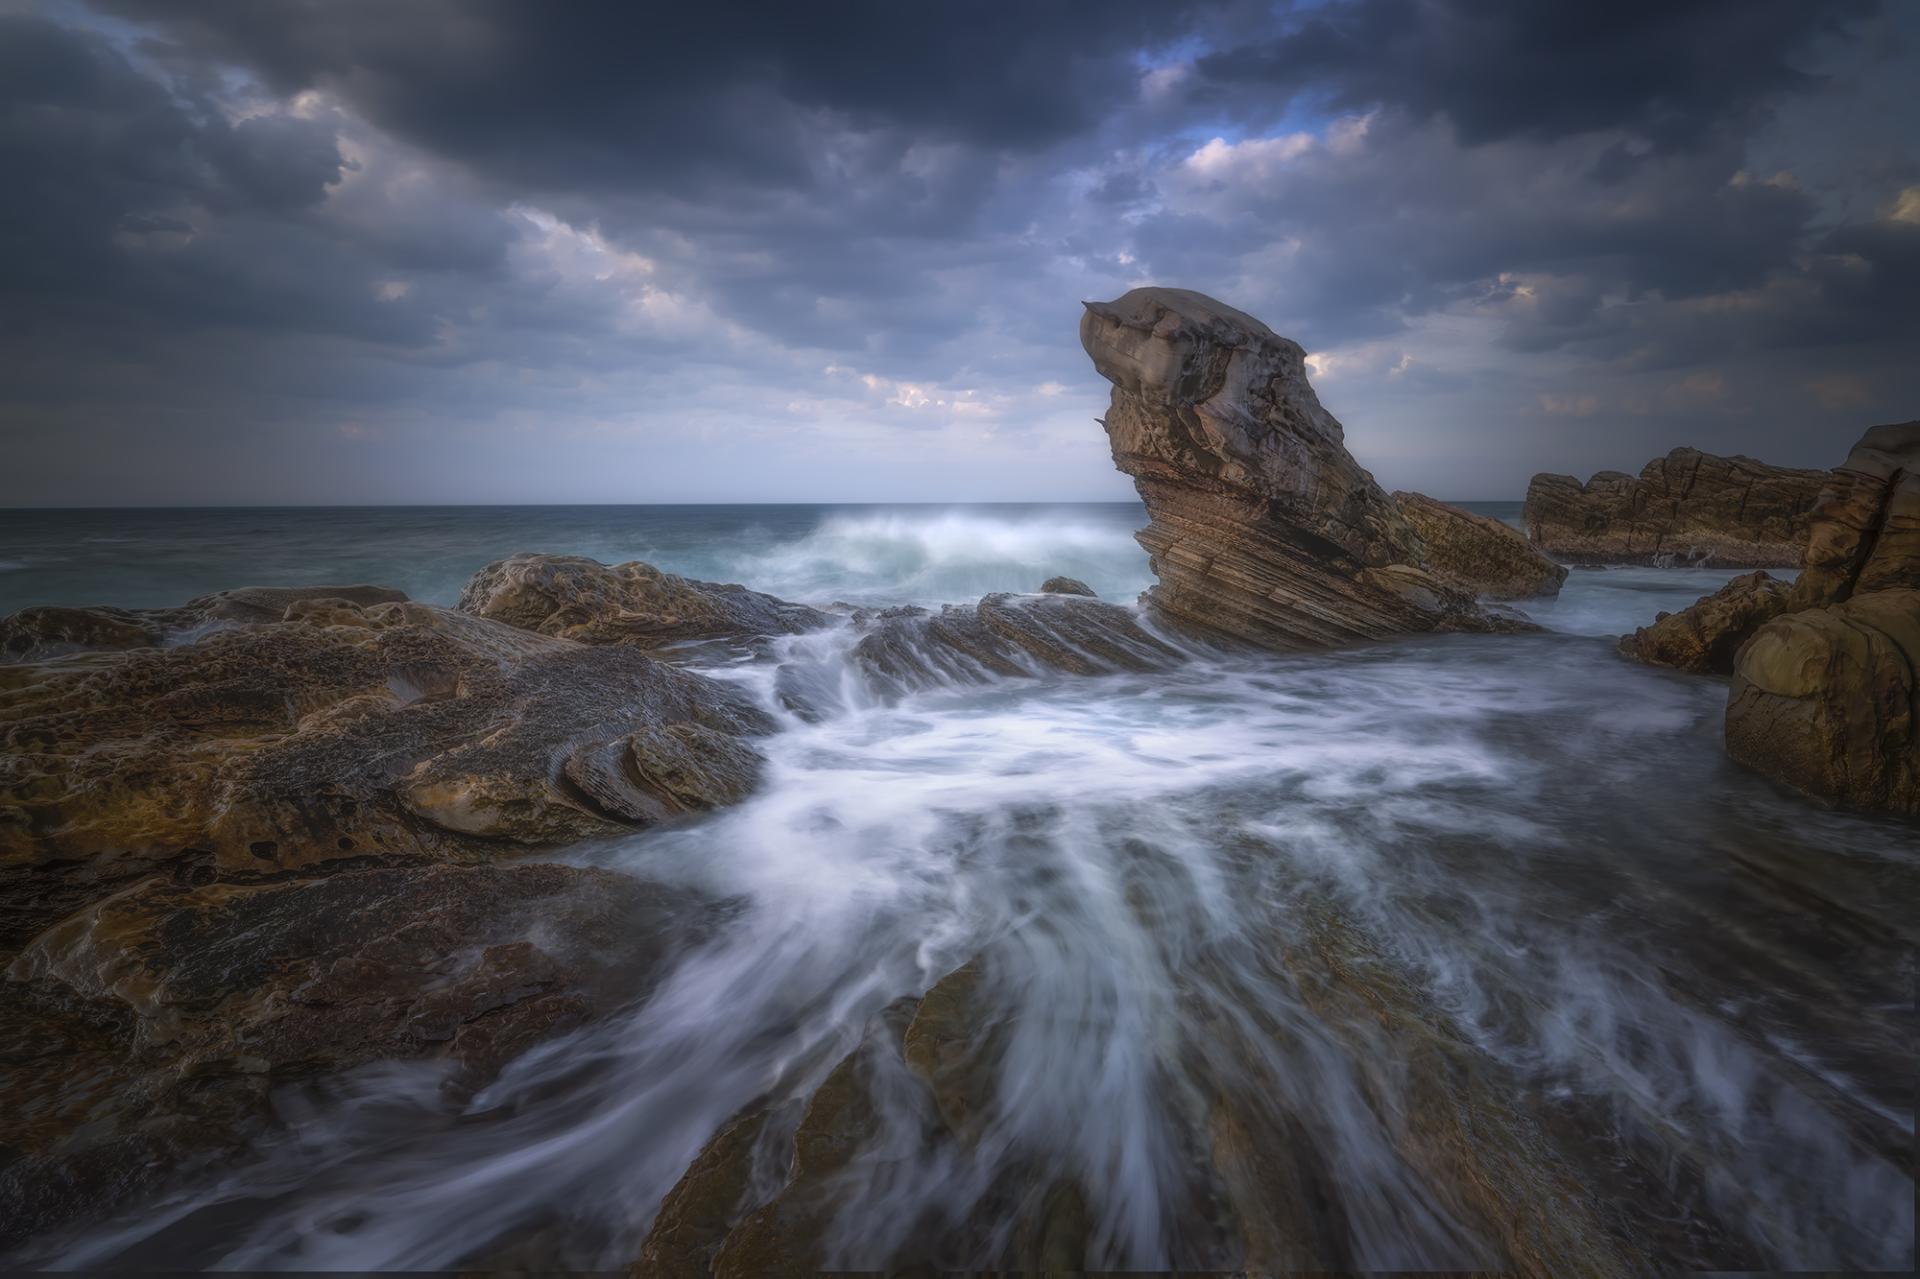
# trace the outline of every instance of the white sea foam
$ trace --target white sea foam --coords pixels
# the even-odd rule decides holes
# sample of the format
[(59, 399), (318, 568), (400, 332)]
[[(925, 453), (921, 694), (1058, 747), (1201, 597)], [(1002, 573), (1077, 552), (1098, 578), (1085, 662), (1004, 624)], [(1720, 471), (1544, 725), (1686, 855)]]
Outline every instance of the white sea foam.
[[(66, 1251), (64, 1261), (324, 1269), (457, 1268), (559, 1216), (568, 1229), (539, 1237), (556, 1264), (611, 1269), (632, 1261), (653, 1209), (713, 1130), (752, 1098), (801, 1099), (886, 1007), (978, 954), (985, 964), (978, 1027), (1005, 1027), (986, 1065), (998, 1083), (971, 1147), (930, 1142), (927, 1093), (887, 1051), (870, 1058), (878, 1125), (842, 1179), (827, 1236), (830, 1265), (879, 1267), (900, 1240), (966, 1220), (1000, 1178), (1066, 1175), (1087, 1195), (1094, 1267), (1228, 1266), (1181, 1224), (1195, 1190), (1191, 1144), (1223, 1087), (1293, 1134), (1340, 1210), (1338, 1246), (1357, 1270), (1496, 1266), (1500, 1248), (1407, 1153), (1408, 1089), (1398, 1042), (1366, 1007), (1307, 993), (1367, 976), (1447, 1041), (1470, 1045), (1506, 1097), (1582, 1116), (1591, 1145), (1566, 1148), (1579, 1176), (1606, 1178), (1638, 1159), (1672, 1198), (1639, 1205), (1657, 1216), (1705, 1213), (1771, 1267), (1905, 1267), (1913, 1262), (1911, 1177), (1857, 1135), (1875, 1125), (1910, 1133), (1912, 1100), (1899, 1066), (1815, 1071), (1778, 1042), (1870, 1042), (1905, 1015), (1877, 1007), (1846, 962), (1779, 971), (1774, 916), (1753, 935), (1719, 922), (1744, 881), (1729, 880), (1724, 847), (1796, 847), (1835, 875), (1885, 865), (1882, 827), (1804, 808), (1727, 765), (1709, 740), (1720, 691), (1615, 661), (1603, 642), (1551, 636), (1443, 638), (1300, 658), (1196, 659), (1170, 674), (996, 682), (893, 699), (852, 696), (828, 719), (788, 724), (766, 743), (767, 777), (754, 797), (709, 819), (573, 852), (574, 857), (742, 902), (723, 934), (683, 954), (646, 1004), (525, 1057), (455, 1115), (429, 1067), (383, 1067), (330, 1086), (258, 1160)], [(785, 645), (780, 659), (832, 667), (854, 636), (841, 630)], [(796, 1115), (788, 1105), (770, 1127), (773, 1179)]]

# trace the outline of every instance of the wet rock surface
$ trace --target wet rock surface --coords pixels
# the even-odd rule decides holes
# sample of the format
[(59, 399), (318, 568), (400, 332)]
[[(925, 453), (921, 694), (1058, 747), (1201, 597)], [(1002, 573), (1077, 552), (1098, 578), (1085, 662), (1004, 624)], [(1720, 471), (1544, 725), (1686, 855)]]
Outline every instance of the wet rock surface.
[(1109, 303), (1088, 303), (1080, 337), (1097, 370), (1115, 386), (1104, 425), (1117, 467), (1133, 477), (1152, 522), (1138, 536), (1159, 582), (1145, 596), (1155, 610), (1180, 624), (1273, 649), (1314, 648), (1435, 630), (1503, 630), (1525, 625), (1478, 608), (1471, 595), (1427, 569), (1421, 537), (1403, 512), (1345, 450), (1341, 424), (1321, 406), (1307, 379), (1302, 349), (1251, 317), (1198, 293), (1143, 287)]
[(175, 1166), (234, 1148), (264, 1123), (272, 1086), (390, 1058), (447, 1057), (467, 1088), (527, 1047), (637, 996), (664, 947), (702, 926), (704, 903), (601, 870), (481, 864), (540, 848), (638, 828), (735, 801), (753, 786), (761, 761), (750, 740), (772, 725), (733, 690), (623, 646), (592, 647), (413, 602), (381, 588), (225, 592), (173, 610), (26, 610), (1, 624), (14, 660), (0, 667), (0, 1038), (9, 1114), (0, 1123), (0, 1209), (12, 1242), (78, 1213), (98, 1212)]
[(1827, 472), (1773, 466), (1743, 456), (1721, 457), (1682, 447), (1648, 463), (1638, 476), (1602, 471), (1583, 483), (1571, 475), (1534, 475), (1525, 498), (1524, 517), (1529, 542), (1548, 556), (1573, 564), (1665, 564), (1739, 568), (1774, 568), (1798, 566), (1807, 541), (1812, 510), (1828, 478)]
[(196, 886), (149, 878), (54, 925), (19, 950), (6, 970), (0, 1083), (11, 1102), (0, 1121), (2, 1248), (77, 1216), (96, 1215), (186, 1163), (232, 1154), (270, 1122), (270, 1088), (380, 1060), (438, 1058), (450, 1063), (443, 1087), (468, 1094), (524, 1049), (645, 995), (661, 957), (711, 927), (716, 908), (689, 895), (605, 871), (550, 865), (424, 865), (351, 871), (317, 879)]
[(976, 605), (949, 605), (937, 610), (909, 607), (857, 614), (854, 622), (869, 629), (851, 651), (854, 662), (878, 689), (890, 695), (950, 683), (977, 683), (984, 679), (1060, 673), (1086, 675), (1162, 669), (1183, 659), (1180, 650), (1145, 629), (1131, 609), (1075, 593), (1021, 595), (998, 593), (983, 597)]
[(1834, 474), (1814, 513), (1803, 570), (1783, 614), (1759, 629), (1737, 655), (1726, 715), (1726, 742), (1733, 759), (1813, 796), (1861, 808), (1920, 816), (1920, 621), (1920, 421), (1870, 429)]
[(1499, 599), (1517, 599), (1557, 595), (1569, 571), (1536, 551), (1519, 531), (1496, 519), (1476, 514), (1418, 493), (1395, 492), (1392, 499), (1423, 539), (1426, 566), (1435, 574), (1474, 594)]
[(698, 641), (747, 640), (797, 633), (827, 625), (831, 619), (820, 611), (737, 585), (703, 582), (674, 575), (638, 561), (609, 566), (585, 557), (522, 553), (484, 567), (464, 587), (458, 606), (461, 611), (538, 633), (593, 644), (629, 644), (652, 650)]
[(1645, 663), (1693, 673), (1731, 675), (1739, 649), (1759, 628), (1788, 610), (1791, 586), (1761, 570), (1737, 578), (1682, 611), (1661, 614), (1654, 623), (1620, 639), (1621, 654)]

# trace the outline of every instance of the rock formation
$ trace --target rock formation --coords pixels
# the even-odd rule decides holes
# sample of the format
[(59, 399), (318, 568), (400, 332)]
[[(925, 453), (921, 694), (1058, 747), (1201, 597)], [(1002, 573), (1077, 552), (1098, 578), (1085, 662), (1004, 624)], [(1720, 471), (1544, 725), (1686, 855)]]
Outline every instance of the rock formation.
[(651, 650), (694, 641), (753, 639), (805, 631), (829, 624), (827, 614), (734, 584), (716, 584), (679, 577), (638, 561), (609, 566), (585, 557), (521, 553), (485, 566), (469, 581), (457, 605), (464, 612), (542, 634), (594, 644), (625, 643)]
[(281, 1081), (387, 1057), (451, 1056), (477, 1079), (532, 1042), (633, 997), (673, 930), (697, 926), (706, 906), (607, 872), (555, 866), (488, 867), (502, 855), (634, 829), (738, 799), (753, 785), (761, 761), (750, 740), (772, 724), (731, 687), (665, 664), (628, 645), (596, 647), (414, 602), (379, 588), (226, 592), (175, 610), (28, 609), (0, 623), (10, 658), (0, 669), (0, 1085), (9, 1102), (0, 1116), (0, 1235), (35, 1233), (78, 1211), (100, 1212), (175, 1161), (233, 1146), (265, 1118), (265, 1090)]
[(1423, 631), (1515, 629), (1516, 622), (1478, 608), (1470, 594), (1428, 570), (1421, 537), (1404, 513), (1347, 453), (1340, 424), (1321, 406), (1307, 380), (1302, 349), (1247, 315), (1195, 292), (1143, 287), (1109, 303), (1088, 303), (1081, 321), (1082, 346), (1114, 388), (1105, 426), (1117, 467), (1133, 477), (1152, 522), (1138, 535), (1159, 581), (1145, 597), (1156, 612), (1178, 624), (1276, 649), (1311, 648)]
[(1097, 598), (1097, 593), (1084, 583), (1077, 579), (1060, 576), (1047, 579), (1039, 588), (1041, 593), (1075, 595)]
[(699, 937), (716, 919), (713, 905), (611, 872), (557, 865), (437, 865), (383, 867), (287, 881), (190, 883), (154, 877), (80, 911), (44, 932), (15, 957), (0, 984), (0, 1089), (9, 1100), (1, 1120), (0, 1248), (77, 1216), (101, 1213), (184, 1160), (231, 1156), (270, 1119), (270, 1088), (376, 1060), (433, 1057), (456, 1063), (446, 1086), (462, 1093), (481, 1086), (522, 1050), (645, 995), (669, 949)]
[(984, 678), (1030, 676), (1051, 673), (1093, 675), (1164, 668), (1182, 659), (1179, 651), (1142, 628), (1131, 609), (1078, 594), (995, 594), (987, 595), (975, 605), (948, 605), (936, 611), (910, 606), (855, 616), (855, 624), (871, 627), (853, 649), (854, 660), (881, 693), (894, 694), (945, 684), (977, 682)]
[(1743, 456), (1721, 457), (1681, 447), (1647, 464), (1637, 478), (1620, 472), (1600, 472), (1585, 484), (1568, 475), (1534, 475), (1525, 498), (1524, 519), (1530, 543), (1549, 556), (1574, 564), (1692, 564), (1717, 567), (1764, 568), (1797, 566), (1806, 542), (1811, 511), (1828, 477), (1826, 472), (1776, 467)]
[(1872, 428), (1835, 472), (1814, 513), (1803, 573), (1793, 589), (1786, 614), (1760, 628), (1737, 655), (1726, 715), (1726, 744), (1733, 759), (1812, 795), (1866, 809), (1920, 816), (1920, 600), (1920, 421)]
[(1737, 578), (1678, 613), (1660, 612), (1654, 623), (1620, 639), (1620, 652), (1641, 662), (1694, 673), (1731, 674), (1739, 647), (1760, 627), (1788, 610), (1790, 586), (1761, 570)]
[(1877, 811), (1920, 815), (1920, 618), (1920, 421), (1870, 429), (1831, 477), (1811, 515), (1803, 570), (1791, 588), (1762, 572), (1735, 579), (1720, 590), (1621, 639), (1620, 652), (1648, 664), (1733, 676), (1725, 722), (1727, 750), (1737, 761), (1818, 798)]
[(1502, 522), (1414, 492), (1395, 492), (1392, 499), (1420, 536), (1428, 569), (1462, 589), (1495, 599), (1517, 599), (1557, 595), (1569, 571), (1536, 551), (1518, 531)]

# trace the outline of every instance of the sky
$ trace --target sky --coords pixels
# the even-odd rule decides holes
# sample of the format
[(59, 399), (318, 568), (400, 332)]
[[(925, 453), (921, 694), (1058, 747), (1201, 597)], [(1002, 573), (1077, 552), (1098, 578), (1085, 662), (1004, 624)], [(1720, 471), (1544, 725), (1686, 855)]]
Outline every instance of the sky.
[(1097, 423), (1108, 393), (1077, 344), (1080, 303), (1148, 284), (1200, 289), (1304, 345), (1317, 390), (1381, 483), (1455, 499), (1519, 497), (1534, 471), (1630, 470), (1682, 444), (1790, 465), (1835, 466), (1864, 427), (1920, 414), (1920, 6), (1903, 0), (1619, 0), (1593, 5), (1510, 0), (929, 3), (508, 4), (479, 0), (0, 0), (0, 506), (326, 503), (1093, 500), (1129, 497)]

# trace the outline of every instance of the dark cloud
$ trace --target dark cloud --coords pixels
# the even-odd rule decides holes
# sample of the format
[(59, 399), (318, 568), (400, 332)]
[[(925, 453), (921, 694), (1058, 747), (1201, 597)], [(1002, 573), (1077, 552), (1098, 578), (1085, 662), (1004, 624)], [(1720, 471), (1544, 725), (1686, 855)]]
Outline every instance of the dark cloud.
[(509, 4), (460, 0), (188, 0), (74, 5), (0, 24), (0, 424), (11, 463), (0, 501), (291, 499), (948, 496), (951, 477), (1057, 479), (1063, 493), (1119, 492), (1090, 421), (1105, 393), (1074, 343), (1077, 302), (1151, 280), (1220, 293), (1322, 353), (1324, 390), (1384, 478), (1463, 496), (1466, 480), (1517, 493), (1529, 469), (1630, 466), (1681, 441), (1812, 461), (1847, 421), (1913, 416), (1920, 217), (1913, 9), (1771, 0), (1571, 6), (1478, 0), (1071, 2), (1030, 6)]
[(1445, 116), (1468, 145), (1514, 137), (1553, 139), (1596, 130), (1623, 129), (1666, 144), (1692, 144), (1729, 120), (1745, 120), (1783, 92), (1810, 87), (1817, 79), (1804, 63), (1816, 37), (1839, 35), (1879, 7), (1873, 0), (1615, 0), (1602, 4), (1539, 3), (1529, 0), (1358, 0), (1312, 7), (1275, 37), (1212, 53), (1198, 62), (1203, 78), (1216, 88), (1318, 93), (1338, 109), (1390, 104), (1422, 118)]

